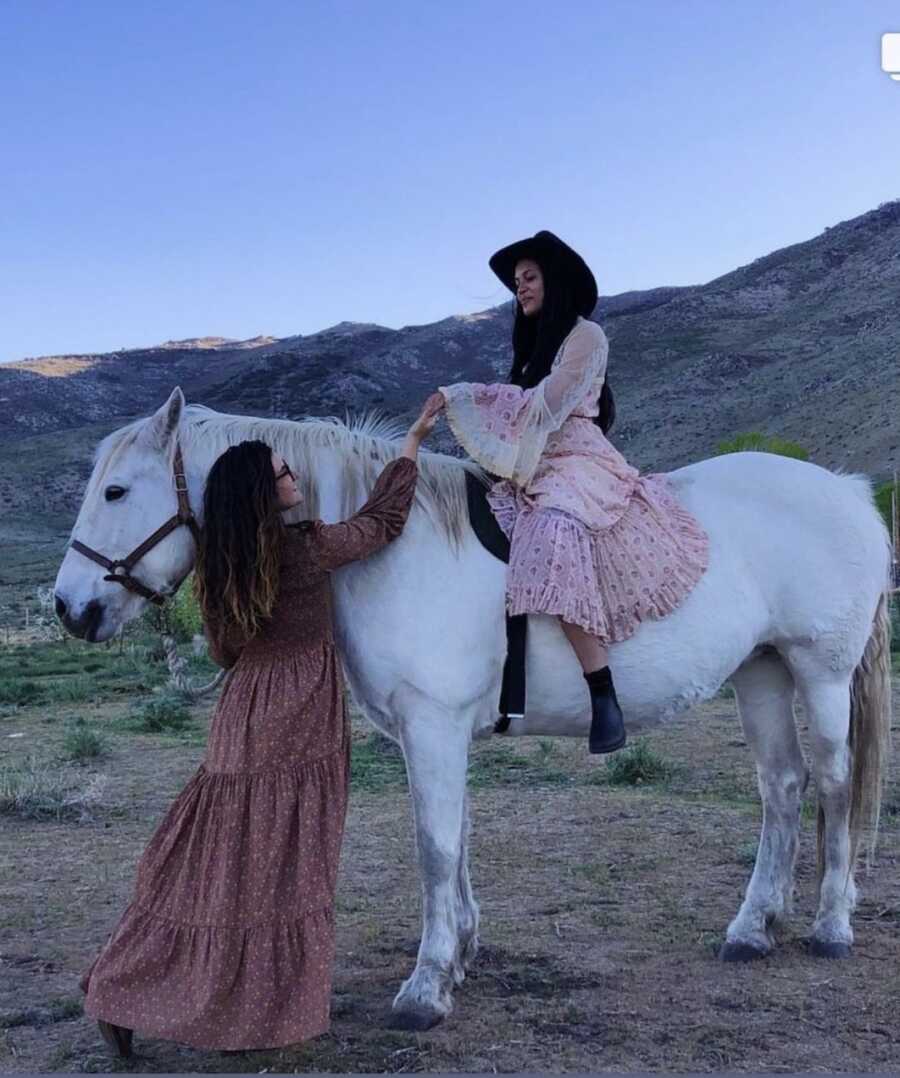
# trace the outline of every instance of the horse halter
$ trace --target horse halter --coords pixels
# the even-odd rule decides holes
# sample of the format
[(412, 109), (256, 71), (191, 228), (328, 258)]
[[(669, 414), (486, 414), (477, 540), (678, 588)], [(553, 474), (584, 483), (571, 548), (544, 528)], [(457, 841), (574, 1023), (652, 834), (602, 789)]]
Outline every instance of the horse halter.
[(180, 444), (177, 444), (173, 464), (173, 484), (177, 497), (178, 511), (124, 558), (112, 560), (77, 540), (72, 540), (70, 547), (109, 571), (102, 579), (120, 584), (127, 590), (139, 595), (159, 606), (164, 604), (168, 596), (153, 590), (132, 576), (132, 570), (140, 559), (174, 530), (183, 525), (189, 528), (196, 543), (199, 543), (200, 529), (188, 499), (188, 491)]

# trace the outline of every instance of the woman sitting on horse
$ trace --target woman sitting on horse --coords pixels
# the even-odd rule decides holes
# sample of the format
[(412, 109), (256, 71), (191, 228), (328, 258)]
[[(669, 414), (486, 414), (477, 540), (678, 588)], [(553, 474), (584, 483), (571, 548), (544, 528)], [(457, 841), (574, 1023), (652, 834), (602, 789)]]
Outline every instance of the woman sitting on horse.
[(708, 539), (698, 523), (675, 500), (662, 475), (641, 476), (606, 439), (614, 418), (613, 398), (606, 381), (608, 341), (601, 327), (589, 319), (599, 298), (594, 275), (580, 256), (551, 232), (543, 231), (495, 252), (489, 266), (517, 299), (512, 337), (513, 360), (508, 384), (460, 383), (442, 387), (428, 401), (432, 408), (443, 407), (454, 435), (471, 457), (498, 479), (487, 494), (493, 513), (511, 542), (507, 589), (507, 612), (556, 614), (583, 668), (593, 706), (589, 746), (592, 753), (613, 752), (625, 744), (626, 732), (608, 663), (608, 646), (631, 636), (642, 621), (670, 614), (704, 574), (708, 559)]

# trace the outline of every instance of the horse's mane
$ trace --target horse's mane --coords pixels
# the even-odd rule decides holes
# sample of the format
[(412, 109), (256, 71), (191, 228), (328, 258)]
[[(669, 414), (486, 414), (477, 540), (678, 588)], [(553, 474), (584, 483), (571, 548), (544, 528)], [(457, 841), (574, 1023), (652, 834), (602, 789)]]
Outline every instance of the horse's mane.
[[(397, 420), (372, 411), (342, 420), (332, 417), (291, 420), (223, 414), (201, 405), (188, 405), (182, 414), (179, 436), (188, 469), (192, 448), (200, 445), (215, 458), (231, 445), (254, 438), (266, 442), (293, 467), (303, 499), (303, 517), (314, 518), (319, 515), (319, 478), (316, 474), (317, 450), (336, 449), (342, 465), (342, 519), (358, 510), (385, 464), (397, 457), (405, 427)], [(475, 463), (422, 449), (419, 454), (415, 502), (436, 522), (455, 546), (463, 537), (468, 520), (465, 481), (466, 470), (484, 479), (484, 472)], [(108, 435), (98, 446), (95, 456), (96, 468), (90, 486), (99, 484), (115, 460), (137, 440), (149, 419), (140, 419)]]

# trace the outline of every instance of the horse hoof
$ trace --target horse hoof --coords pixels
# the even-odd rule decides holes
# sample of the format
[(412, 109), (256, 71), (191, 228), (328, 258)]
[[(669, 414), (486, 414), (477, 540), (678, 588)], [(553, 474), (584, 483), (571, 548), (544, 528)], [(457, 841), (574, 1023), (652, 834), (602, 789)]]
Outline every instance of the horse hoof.
[(436, 1010), (423, 1007), (407, 1007), (391, 1012), (387, 1025), (389, 1029), (417, 1032), (424, 1032), (434, 1027), (443, 1020), (444, 1015)]
[(809, 953), (816, 957), (836, 960), (849, 958), (852, 953), (852, 945), (847, 942), (823, 940), (813, 937), (809, 940)]
[(746, 942), (738, 941), (725, 941), (719, 952), (719, 959), (724, 962), (733, 963), (744, 963), (765, 958), (769, 952)]

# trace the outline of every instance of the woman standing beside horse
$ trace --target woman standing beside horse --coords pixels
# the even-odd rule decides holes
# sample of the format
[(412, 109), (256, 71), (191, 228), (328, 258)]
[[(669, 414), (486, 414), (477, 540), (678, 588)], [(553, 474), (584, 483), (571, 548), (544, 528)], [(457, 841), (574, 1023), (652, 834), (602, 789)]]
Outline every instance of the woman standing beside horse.
[(676, 502), (662, 476), (641, 476), (605, 438), (616, 414), (606, 376), (608, 344), (601, 327), (588, 319), (599, 297), (594, 277), (581, 256), (552, 233), (543, 231), (497, 251), (490, 259), (491, 269), (517, 297), (510, 384), (458, 384), (443, 387), (428, 400), (433, 407), (445, 409), (450, 428), (464, 449), (489, 472), (501, 478), (487, 495), (495, 516), (511, 542), (506, 604), (510, 614), (541, 613), (557, 615), (580, 661), (591, 694), (592, 715), (589, 745), (591, 753), (613, 752), (625, 744), (626, 732), (608, 664), (608, 645), (630, 638), (642, 621), (670, 614), (699, 580), (708, 565), (708, 539), (698, 522)]
[(197, 1047), (235, 1050), (280, 1047), (313, 1037), (328, 1030), (334, 936), (333, 904), (348, 792), (349, 726), (344, 707), (342, 677), (333, 634), (329, 572), (374, 553), (400, 534), (414, 498), (418, 445), (435, 423), (434, 415), (425, 410), (410, 429), (400, 457), (385, 466), (367, 503), (349, 521), (328, 525), (312, 520), (287, 529), (279, 514), (300, 502), (292, 469), (262, 441), (244, 441), (223, 452), (210, 471), (204, 492), (204, 525), (198, 548), (195, 580), (212, 656), (232, 671), (213, 716), (205, 759), (158, 827), (139, 862), (134, 899), (80, 985), (86, 993), (85, 1012), (98, 1019), (103, 1036), (118, 1055), (130, 1056), (133, 1029)]

